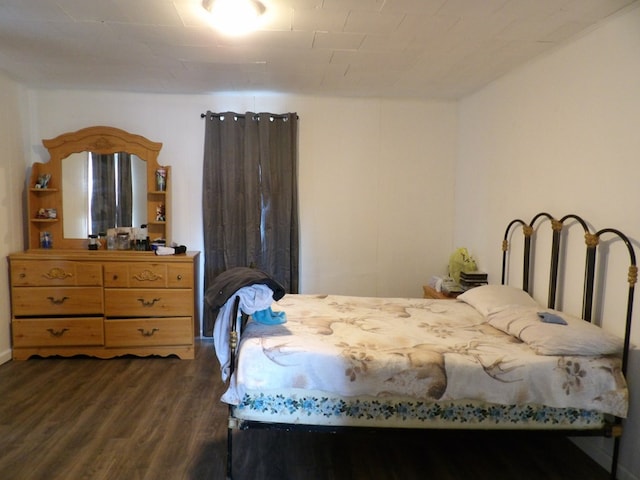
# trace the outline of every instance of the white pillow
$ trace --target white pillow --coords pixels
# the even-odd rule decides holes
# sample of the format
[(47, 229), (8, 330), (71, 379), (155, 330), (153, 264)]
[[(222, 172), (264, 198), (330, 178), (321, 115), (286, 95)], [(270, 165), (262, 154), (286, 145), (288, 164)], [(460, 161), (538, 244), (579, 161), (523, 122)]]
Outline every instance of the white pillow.
[[(594, 324), (556, 310), (536, 308), (514, 305), (501, 307), (490, 312), (488, 316), (488, 323), (494, 327), (517, 338), (526, 343), (537, 353), (543, 355), (600, 355), (619, 354), (623, 348), (623, 340), (605, 331)], [(547, 311), (559, 316), (566, 321), (567, 325), (543, 322), (537, 314), (542, 311)]]
[(540, 306), (528, 293), (521, 289), (506, 285), (484, 285), (479, 287), (471, 288), (456, 298), (472, 306), (483, 315), (486, 316), (494, 309), (508, 305), (518, 305), (536, 307)]

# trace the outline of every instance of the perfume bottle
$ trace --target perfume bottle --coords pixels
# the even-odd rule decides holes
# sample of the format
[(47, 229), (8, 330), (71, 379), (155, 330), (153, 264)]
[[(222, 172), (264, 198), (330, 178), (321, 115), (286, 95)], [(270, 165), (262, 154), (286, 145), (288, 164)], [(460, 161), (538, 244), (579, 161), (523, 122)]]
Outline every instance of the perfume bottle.
[(88, 238), (89, 238), (88, 247), (89, 250), (98, 250), (99, 245), (98, 244), (98, 236), (94, 234), (90, 234)]
[(160, 168), (156, 170), (156, 190), (162, 192), (166, 190), (167, 174), (167, 172), (165, 168)]

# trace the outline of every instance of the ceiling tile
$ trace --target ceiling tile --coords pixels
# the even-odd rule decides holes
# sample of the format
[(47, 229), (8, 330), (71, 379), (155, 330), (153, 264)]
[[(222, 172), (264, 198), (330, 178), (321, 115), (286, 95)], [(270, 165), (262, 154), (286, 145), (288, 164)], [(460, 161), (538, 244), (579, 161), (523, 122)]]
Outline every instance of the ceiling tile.
[(339, 10), (317, 9), (312, 10), (302, 9), (296, 9), (293, 13), (293, 30), (310, 31), (337, 32), (342, 32), (348, 16), (349, 10)]
[[(510, 0), (484, 0), (480, 1), (474, 0), (447, 0), (437, 12), (438, 15), (447, 15), (471, 17), (488, 17), (494, 14), (506, 5)], [(514, 0), (524, 5), (523, 6), (524, 9), (530, 4), (538, 2), (530, 1)]]
[(447, 0), (393, 0), (395, 1), (386, 2), (382, 8), (382, 13), (394, 13), (417, 14), (435, 15), (442, 7)]
[(393, 32), (404, 19), (404, 14), (395, 14), (397, 13), (384, 14), (373, 12), (351, 11), (348, 16), (344, 29), (345, 32), (349, 32), (375, 34), (383, 34)]
[(323, 49), (346, 50), (357, 50), (361, 45), (366, 35), (353, 33), (327, 32), (316, 32), (314, 37), (313, 48)]
[(368, 11), (379, 12), (387, 0), (323, 0), (322, 5), (323, 9), (355, 10), (360, 11)]

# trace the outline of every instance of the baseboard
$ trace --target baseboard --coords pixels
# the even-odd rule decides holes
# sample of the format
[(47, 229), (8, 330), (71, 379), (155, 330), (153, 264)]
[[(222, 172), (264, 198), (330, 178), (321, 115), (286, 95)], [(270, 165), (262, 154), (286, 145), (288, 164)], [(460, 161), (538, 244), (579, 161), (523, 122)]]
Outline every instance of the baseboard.
[(0, 365), (5, 363), (11, 360), (12, 358), (12, 353), (11, 349), (7, 349), (7, 350), (0, 352)]
[[(594, 438), (573, 437), (571, 440), (590, 457), (609, 472), (611, 468), (611, 451), (606, 451), (599, 447), (593, 442)], [(624, 467), (625, 466), (619, 463), (617, 473), (617, 480), (640, 480), (638, 476)]]

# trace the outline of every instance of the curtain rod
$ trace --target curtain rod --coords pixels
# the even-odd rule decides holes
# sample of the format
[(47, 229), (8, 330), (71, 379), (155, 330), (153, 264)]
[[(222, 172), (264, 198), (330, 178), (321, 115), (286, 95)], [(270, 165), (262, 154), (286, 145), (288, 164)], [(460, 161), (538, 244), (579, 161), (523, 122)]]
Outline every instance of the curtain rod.
[[(236, 117), (241, 118), (245, 118), (245, 114), (239, 114), (231, 112), (225, 112), (221, 113), (213, 113), (209, 114), (213, 117), (217, 117), (218, 118), (227, 114), (232, 113)], [(270, 117), (278, 119), (287, 118), (289, 114), (269, 114)], [(199, 117), (204, 118), (208, 115), (205, 113), (201, 113)], [(296, 119), (300, 119), (296, 113)], [(259, 117), (260, 114), (257, 114), (254, 116)]]

